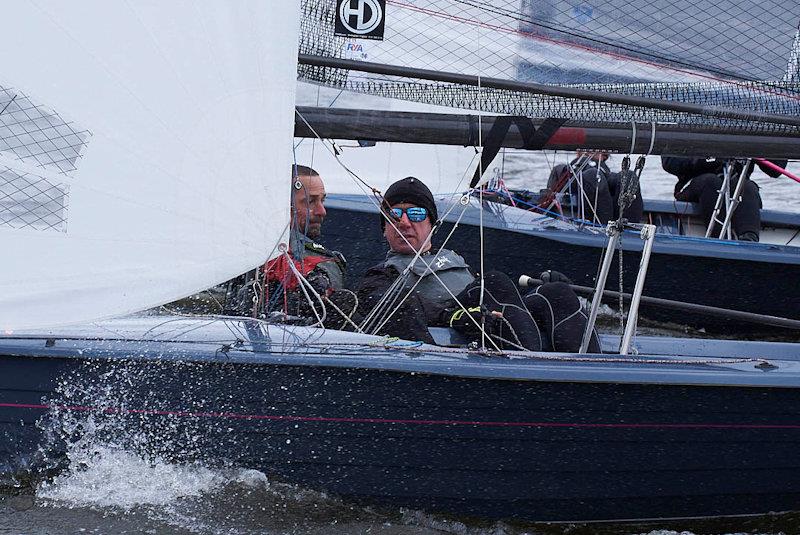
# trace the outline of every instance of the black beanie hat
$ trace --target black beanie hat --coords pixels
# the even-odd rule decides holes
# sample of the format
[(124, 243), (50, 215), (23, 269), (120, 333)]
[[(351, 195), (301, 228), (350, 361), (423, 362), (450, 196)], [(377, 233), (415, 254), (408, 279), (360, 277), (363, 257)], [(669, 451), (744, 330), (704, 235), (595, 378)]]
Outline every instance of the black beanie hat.
[[(431, 192), (425, 184), (415, 177), (407, 177), (392, 184), (386, 191), (383, 197), (387, 209), (393, 205), (403, 203), (409, 203), (427, 209), (431, 224), (435, 224), (438, 219), (438, 214), (435, 201)], [(381, 228), (385, 228), (385, 219), (381, 215)]]

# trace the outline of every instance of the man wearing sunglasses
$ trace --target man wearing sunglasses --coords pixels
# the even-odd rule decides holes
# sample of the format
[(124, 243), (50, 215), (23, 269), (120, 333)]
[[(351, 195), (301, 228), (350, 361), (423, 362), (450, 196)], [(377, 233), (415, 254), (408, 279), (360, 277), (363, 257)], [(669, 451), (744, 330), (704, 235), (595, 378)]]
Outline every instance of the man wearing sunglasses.
[[(436, 204), (430, 191), (418, 178), (408, 177), (391, 185), (385, 193), (381, 226), (389, 246), (386, 261), (367, 270), (358, 292), (359, 309), (364, 319), (362, 326), (364, 331), (433, 343), (428, 326), (449, 326), (474, 338), (481, 336), (477, 324), (481, 324), (499, 347), (507, 349), (550, 350), (577, 351), (587, 318), (580, 314), (580, 305), (577, 297), (565, 282), (546, 283), (524, 300), (513, 283), (504, 273), (488, 271), (483, 278), (483, 308), (479, 306), (481, 299), (481, 282), (458, 253), (444, 248), (432, 252), (431, 241), (438, 219)], [(599, 352), (599, 346), (595, 337), (589, 351)]]
[[(386, 261), (369, 269), (363, 278), (358, 290), (359, 312), (365, 319), (363, 326), (365, 332), (373, 332), (433, 343), (433, 339), (427, 327), (438, 324), (443, 310), (452, 304), (451, 291), (454, 296), (475, 279), (461, 255), (443, 248), (435, 258), (430, 254), (433, 225), (438, 219), (437, 207), (430, 190), (416, 177), (407, 177), (392, 184), (384, 194), (380, 221), (383, 234), (389, 246)], [(393, 305), (385, 305), (391, 301), (398, 303), (399, 308), (391, 314), (387, 311)], [(413, 287), (414, 291), (409, 296), (404, 295)]]

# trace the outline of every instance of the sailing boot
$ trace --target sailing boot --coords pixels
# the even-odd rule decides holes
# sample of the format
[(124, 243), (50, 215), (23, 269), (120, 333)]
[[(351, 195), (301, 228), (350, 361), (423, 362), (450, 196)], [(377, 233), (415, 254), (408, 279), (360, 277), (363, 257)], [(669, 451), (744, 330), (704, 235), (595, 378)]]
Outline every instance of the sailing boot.
[(738, 240), (741, 241), (755, 242), (759, 242), (759, 235), (755, 232), (751, 231), (747, 231), (742, 233), (738, 235)]

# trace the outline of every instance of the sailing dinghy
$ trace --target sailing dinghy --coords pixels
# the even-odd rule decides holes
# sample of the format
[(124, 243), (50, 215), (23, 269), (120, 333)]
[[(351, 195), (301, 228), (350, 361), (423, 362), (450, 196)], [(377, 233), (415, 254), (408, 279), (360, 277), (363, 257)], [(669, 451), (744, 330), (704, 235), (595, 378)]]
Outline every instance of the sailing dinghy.
[(434, 332), (442, 346), (240, 318), (167, 316), (149, 313), (103, 320), (164, 302), (220, 282), (277, 255), (288, 221), (288, 189), (298, 18), (329, 14), (332, 3), (266, 5), (255, 2), (68, 5), (57, 2), (8, 6), (11, 36), (21, 47), (4, 57), (6, 97), (0, 123), (20, 141), (0, 147), (4, 171), (0, 185), (14, 203), (3, 201), (0, 243), (9, 254), (0, 268), (0, 467), (5, 475), (56, 467), (68, 451), (93, 446), (85, 441), (88, 429), (101, 430), (94, 438), (150, 459), (241, 466), (357, 501), (490, 518), (566, 521), (756, 514), (800, 508), (800, 344), (605, 337), (603, 354), (502, 353), (460, 347), (444, 329)]

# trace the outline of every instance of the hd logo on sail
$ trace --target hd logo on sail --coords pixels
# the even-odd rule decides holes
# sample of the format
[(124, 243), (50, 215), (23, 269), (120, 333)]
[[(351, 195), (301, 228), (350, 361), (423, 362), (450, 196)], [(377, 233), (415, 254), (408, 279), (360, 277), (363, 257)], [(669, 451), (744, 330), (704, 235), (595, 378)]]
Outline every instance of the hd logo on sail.
[(385, 23), (385, 6), (386, 0), (336, 0), (335, 35), (339, 36), (383, 40)]

